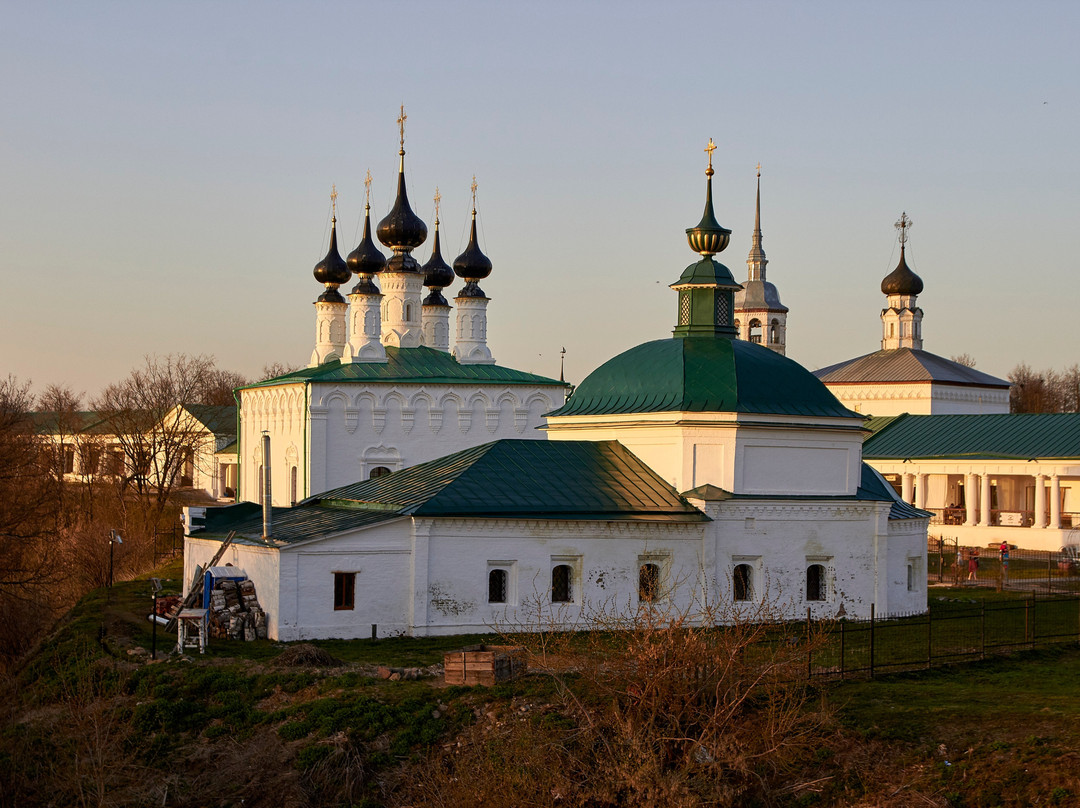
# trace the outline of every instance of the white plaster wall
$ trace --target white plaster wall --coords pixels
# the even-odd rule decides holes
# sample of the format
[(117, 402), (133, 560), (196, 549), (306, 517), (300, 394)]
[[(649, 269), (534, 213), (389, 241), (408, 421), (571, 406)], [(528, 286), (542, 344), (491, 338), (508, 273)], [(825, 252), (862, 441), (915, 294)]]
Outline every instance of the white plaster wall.
[(548, 434), (552, 440), (617, 440), (681, 492), (708, 483), (735, 493), (805, 495), (853, 495), (859, 484), (862, 440), (861, 422), (853, 418), (794, 418), (723, 413), (662, 413), (641, 415), (566, 416), (549, 419)]
[[(409, 598), (408, 580), (411, 561), (409, 538), (411, 520), (405, 519), (352, 533), (288, 548), (281, 552), (283, 580), (281, 594), (282, 619), (276, 637), (281, 640), (295, 640), (316, 638), (370, 638), (372, 624), (376, 624), (378, 636), (383, 637), (405, 633), (407, 628), (406, 611)], [(334, 610), (334, 576), (336, 572), (355, 573), (355, 608), (350, 610)]]
[(290, 505), (290, 471), (292, 464), (298, 467), (298, 500), (303, 499), (306, 484), (304, 457), (305, 435), (305, 386), (301, 384), (289, 384), (240, 391), (241, 411), (238, 455), (240, 466), (239, 501), (257, 501), (259, 488), (258, 471), (262, 461), (262, 431), (268, 431), (271, 439), (272, 500), (274, 505)]
[(913, 382), (894, 384), (826, 384), (827, 389), (845, 406), (864, 415), (891, 416), (905, 413), (914, 414), (991, 414), (1009, 413), (1009, 394), (1007, 389), (983, 388), (927, 382)]
[(501, 438), (544, 439), (547, 435), (536, 428), (544, 424), (543, 414), (561, 405), (565, 394), (559, 386), (370, 385), (312, 385), (309, 495), (368, 478), (372, 466), (386, 465), (394, 471)]
[[(421, 527), (427, 561), (424, 574), (414, 578), (413, 633), (418, 635), (522, 629), (547, 626), (584, 627), (606, 617), (634, 615), (640, 605), (638, 597), (639, 567), (648, 560), (661, 568), (661, 598), (654, 607), (662, 610), (692, 608), (701, 589), (704, 524), (681, 525), (620, 522), (567, 522), (536, 520), (434, 520)], [(551, 569), (557, 563), (566, 563), (574, 570), (573, 601), (566, 604), (550, 603)], [(488, 573), (494, 565), (510, 572), (507, 604), (488, 604)]]
[[(876, 596), (878, 526), (880, 514), (888, 512), (888, 504), (869, 502), (831, 503), (780, 500), (767, 502), (728, 502), (710, 504), (706, 511), (714, 520), (710, 526), (716, 546), (717, 602), (739, 608), (733, 601), (733, 574), (736, 563), (749, 563), (755, 570), (755, 603), (765, 601), (773, 606), (781, 618), (805, 619), (807, 607), (814, 618), (833, 618), (842, 611), (851, 618), (868, 617)], [(806, 569), (812, 563), (825, 565), (828, 578), (826, 601), (806, 601)]]

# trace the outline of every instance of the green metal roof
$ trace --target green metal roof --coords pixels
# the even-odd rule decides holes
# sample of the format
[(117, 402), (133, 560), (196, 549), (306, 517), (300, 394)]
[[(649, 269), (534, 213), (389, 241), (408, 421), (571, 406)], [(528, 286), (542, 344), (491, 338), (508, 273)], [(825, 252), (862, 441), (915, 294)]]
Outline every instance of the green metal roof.
[(736, 282), (731, 272), (726, 266), (710, 257), (706, 256), (699, 261), (686, 267), (679, 279), (670, 286), (675, 287), (683, 285), (708, 285), (728, 289), (737, 290), (742, 288), (740, 284)]
[(1058, 413), (1050, 414), (923, 415), (901, 415), (865, 441), (862, 456), (868, 459), (909, 459), (955, 458), (988, 459), (1080, 458), (1080, 413)]
[(870, 434), (875, 434), (891, 424), (898, 416), (895, 415), (891, 416), (873, 416), (866, 418), (863, 425), (864, 429), (868, 430)]
[(237, 407), (233, 405), (222, 406), (195, 404), (190, 404), (185, 407), (187, 411), (201, 423), (209, 431), (215, 434), (236, 434)]
[(235, 542), (261, 547), (286, 545), (369, 526), (400, 517), (398, 512), (319, 507), (272, 508), (272, 540), (269, 545), (262, 538), (262, 509), (260, 504), (245, 502), (221, 507), (208, 507), (200, 528), (197, 523), (192, 526), (192, 535), (198, 538), (224, 538), (230, 531), (236, 531)]
[[(558, 441), (505, 439), (478, 446), (394, 473), (322, 493), (291, 508), (272, 508), (272, 546), (280, 546), (370, 526), (405, 516), (684, 522), (701, 522), (709, 519), (677, 494), (673, 488), (618, 442)], [(193, 528), (195, 537), (221, 538), (235, 529), (238, 541), (263, 547), (261, 507), (254, 503), (242, 503), (208, 510), (202, 524)]]
[(485, 383), (497, 383), (501, 385), (550, 385), (566, 387), (564, 383), (553, 379), (492, 364), (461, 364), (448, 353), (427, 347), (399, 348), (386, 346), (386, 363), (363, 362), (359, 363), (344, 363), (334, 360), (315, 367), (305, 368), (248, 386), (239, 389), (294, 383), (329, 382), (390, 382), (424, 384)]
[(639, 345), (613, 358), (591, 373), (577, 388), (567, 402), (549, 416), (666, 412), (673, 411), (706, 412), (732, 412), (860, 418), (857, 414), (846, 409), (813, 374), (794, 361), (760, 345), (741, 340), (689, 337), (653, 341)]
[(520, 440), (506, 439), (478, 446), (391, 474), (320, 494), (309, 501), (352, 503), (360, 507), (372, 504), (399, 507), (401, 512), (421, 516), (475, 516), (533, 518), (614, 519), (700, 521), (706, 518), (677, 494), (671, 486), (618, 442)]

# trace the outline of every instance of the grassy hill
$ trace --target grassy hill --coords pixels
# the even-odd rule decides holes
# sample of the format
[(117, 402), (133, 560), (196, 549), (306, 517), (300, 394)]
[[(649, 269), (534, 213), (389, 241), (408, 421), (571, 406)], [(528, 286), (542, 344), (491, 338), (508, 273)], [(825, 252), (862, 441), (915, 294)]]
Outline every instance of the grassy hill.
[[(644, 631), (557, 640), (563, 662), (494, 688), (445, 687), (437, 673), (444, 651), (477, 641), (478, 637), (319, 642), (309, 645), (213, 640), (206, 656), (164, 656), (176, 635), (158, 634), (159, 661), (150, 661), (149, 581), (136, 579), (86, 596), (4, 686), (0, 746), (0, 806), (253, 806), (556, 805), (967, 806), (1078, 805), (1080, 792), (1080, 650), (1072, 646), (886, 678), (807, 685), (786, 675), (799, 667), (795, 656), (757, 658), (746, 643), (725, 658), (720, 645), (703, 646), (739, 675), (687, 663), (696, 642), (715, 643), (718, 633), (681, 633), (675, 642)], [(419, 677), (392, 681), (378, 677), (378, 665), (414, 669)], [(157, 572), (176, 591), (181, 568), (175, 564)], [(756, 675), (765, 661), (783, 676)]]

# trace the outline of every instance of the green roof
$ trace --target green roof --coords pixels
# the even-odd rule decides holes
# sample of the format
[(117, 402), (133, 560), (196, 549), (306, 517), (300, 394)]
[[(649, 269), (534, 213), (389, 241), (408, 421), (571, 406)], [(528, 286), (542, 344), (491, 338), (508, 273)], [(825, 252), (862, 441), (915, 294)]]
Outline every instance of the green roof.
[(294, 383), (327, 382), (341, 383), (356, 382), (389, 382), (423, 384), (492, 383), (503, 385), (544, 385), (567, 386), (562, 382), (549, 378), (492, 364), (461, 364), (449, 353), (427, 347), (401, 348), (386, 346), (387, 361), (383, 363), (367, 362), (345, 363), (335, 360), (316, 366), (301, 369), (239, 389)]
[(900, 416), (893, 415), (891, 416), (872, 416), (865, 419), (863, 426), (871, 434), (875, 434), (888, 426)]
[(946, 458), (995, 459), (1080, 458), (1080, 413), (1051, 414), (918, 415), (901, 415), (864, 442), (863, 457), (869, 459), (923, 459)]
[(689, 337), (653, 341), (639, 345), (613, 358), (591, 373), (577, 388), (565, 404), (549, 416), (666, 412), (673, 411), (704, 412), (732, 412), (857, 418), (861, 417), (845, 408), (814, 375), (794, 361), (760, 345), (741, 340)]
[[(708, 518), (684, 499), (665, 481), (618, 442), (561, 441), (505, 439), (472, 448), (383, 476), (325, 492), (290, 508), (272, 508), (272, 533), (275, 544), (288, 544), (369, 526), (403, 516), (682, 522), (705, 522)], [(261, 508), (255, 503), (209, 508), (196, 536), (221, 537), (233, 530), (247, 543), (262, 544)]]
[(705, 517), (676, 493), (675, 489), (618, 442), (524, 440), (504, 439), (472, 448), (391, 474), (330, 491), (308, 500), (398, 507), (401, 512), (421, 516), (475, 516), (532, 518), (614, 519), (700, 521)]
[(203, 425), (209, 431), (216, 434), (236, 434), (237, 407), (233, 405), (220, 406), (197, 404), (189, 404), (184, 408)]

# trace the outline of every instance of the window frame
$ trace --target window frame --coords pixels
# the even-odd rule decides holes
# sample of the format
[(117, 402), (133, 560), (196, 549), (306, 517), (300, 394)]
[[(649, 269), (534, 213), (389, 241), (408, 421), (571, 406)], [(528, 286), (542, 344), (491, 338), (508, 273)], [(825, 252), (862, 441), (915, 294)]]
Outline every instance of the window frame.
[[(745, 560), (736, 560), (732, 570), (732, 598), (735, 603), (752, 603), (755, 599), (754, 574), (754, 565)], [(740, 570), (746, 571), (740, 581)], [(743, 594), (740, 598), (740, 589)]]
[(355, 611), (355, 586), (356, 572), (348, 572), (334, 571), (334, 594), (333, 605), (334, 611)]

